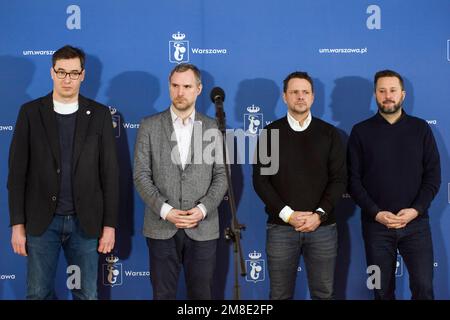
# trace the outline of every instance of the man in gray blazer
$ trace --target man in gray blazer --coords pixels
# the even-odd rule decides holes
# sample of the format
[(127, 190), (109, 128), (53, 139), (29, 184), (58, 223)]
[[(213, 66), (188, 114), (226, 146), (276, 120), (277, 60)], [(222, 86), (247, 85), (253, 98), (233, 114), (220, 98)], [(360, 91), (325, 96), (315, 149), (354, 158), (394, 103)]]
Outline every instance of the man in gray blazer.
[(216, 257), (216, 249), (219, 232), (218, 208), (227, 190), (226, 176), (222, 156), (222, 139), (215, 120), (196, 112), (195, 103), (202, 90), (200, 70), (192, 64), (179, 64), (171, 72), (169, 78), (169, 86), (171, 105), (168, 109), (158, 114), (143, 119), (140, 126), (135, 147), (134, 168), (134, 181), (136, 188), (146, 205), (143, 230), (149, 249), (151, 279), (154, 299), (175, 299), (179, 273), (182, 265), (184, 269), (188, 299), (211, 299), (211, 289)]

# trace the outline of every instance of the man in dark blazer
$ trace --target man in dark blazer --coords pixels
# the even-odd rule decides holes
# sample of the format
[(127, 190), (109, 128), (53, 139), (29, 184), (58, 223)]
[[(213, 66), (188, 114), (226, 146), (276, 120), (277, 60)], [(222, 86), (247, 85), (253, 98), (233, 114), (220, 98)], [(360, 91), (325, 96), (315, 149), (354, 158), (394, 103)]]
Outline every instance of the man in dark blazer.
[(108, 108), (79, 94), (80, 85), (85, 76), (84, 64), (85, 56), (82, 50), (65, 45), (54, 53), (50, 71), (53, 82), (53, 91), (48, 95), (24, 104), (20, 109), (10, 149), (8, 183), (10, 218), (12, 229), (12, 245), (15, 253), (27, 257), (27, 299), (54, 299), (54, 282), (61, 246), (74, 277), (69, 287), (75, 299), (97, 299), (98, 252), (109, 253), (114, 246), (118, 207), (118, 167), (111, 115)]
[[(154, 299), (175, 299), (179, 273), (183, 265), (185, 274), (188, 299), (211, 299), (211, 289), (216, 257), (216, 249), (219, 230), (218, 208), (227, 189), (226, 175), (221, 152), (222, 148), (221, 136), (215, 120), (201, 114), (195, 110), (195, 102), (202, 89), (200, 71), (192, 64), (180, 64), (173, 69), (169, 77), (169, 88), (172, 104), (168, 109), (158, 114), (146, 118), (141, 122), (135, 147), (134, 170), (134, 180), (136, 188), (146, 204), (143, 231), (149, 247), (151, 279)], [(207, 136), (213, 139), (202, 139)], [(207, 152), (214, 149), (218, 152)]]

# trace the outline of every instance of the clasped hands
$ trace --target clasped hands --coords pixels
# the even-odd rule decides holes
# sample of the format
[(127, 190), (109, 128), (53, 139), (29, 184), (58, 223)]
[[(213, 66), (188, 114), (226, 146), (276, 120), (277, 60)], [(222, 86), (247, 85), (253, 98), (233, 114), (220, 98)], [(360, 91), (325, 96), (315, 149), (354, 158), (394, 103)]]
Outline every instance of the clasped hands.
[(396, 214), (389, 211), (382, 211), (378, 212), (375, 218), (376, 221), (384, 225), (388, 228), (392, 228), (397, 229), (405, 227), (407, 224), (418, 216), (418, 211), (413, 208), (406, 208), (401, 210)]
[(313, 212), (307, 211), (294, 211), (291, 215), (288, 222), (290, 224), (294, 227), (296, 231), (303, 232), (311, 232), (317, 229), (321, 223), (319, 215)]
[(170, 210), (165, 219), (175, 224), (174, 225), (178, 228), (184, 229), (193, 228), (197, 226), (199, 222), (203, 219), (203, 214), (199, 207), (195, 207), (187, 211), (179, 210), (174, 208)]

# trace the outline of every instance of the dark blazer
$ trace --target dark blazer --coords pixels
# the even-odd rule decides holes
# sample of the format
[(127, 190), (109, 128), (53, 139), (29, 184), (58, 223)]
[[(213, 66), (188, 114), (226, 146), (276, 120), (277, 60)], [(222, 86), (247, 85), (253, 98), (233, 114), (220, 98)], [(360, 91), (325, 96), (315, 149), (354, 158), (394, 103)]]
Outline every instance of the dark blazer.
[[(21, 107), (16, 124), (10, 148), (8, 182), (10, 218), (10, 225), (25, 224), (27, 233), (36, 236), (41, 235), (52, 221), (58, 200), (60, 184), (60, 147), (57, 121), (53, 106), (52, 92), (46, 96), (27, 103)], [(116, 227), (117, 222), (119, 189), (119, 175), (115, 139), (113, 132), (111, 115), (108, 108), (94, 101), (80, 95), (74, 139), (73, 151), (72, 174), (73, 197), (76, 214), (84, 231), (91, 237), (100, 237), (104, 226)]]

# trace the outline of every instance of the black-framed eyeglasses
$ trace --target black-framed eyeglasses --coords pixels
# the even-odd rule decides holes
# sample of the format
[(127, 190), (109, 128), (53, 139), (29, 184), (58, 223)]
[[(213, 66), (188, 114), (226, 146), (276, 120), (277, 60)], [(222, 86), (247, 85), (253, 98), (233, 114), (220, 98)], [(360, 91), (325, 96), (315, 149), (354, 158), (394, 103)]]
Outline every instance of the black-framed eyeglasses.
[(83, 69), (82, 68), (81, 72), (75, 71), (67, 72), (63, 70), (56, 70), (53, 68), (57, 78), (60, 79), (65, 79), (68, 74), (69, 76), (69, 78), (73, 80), (78, 80), (80, 76), (83, 71)]

